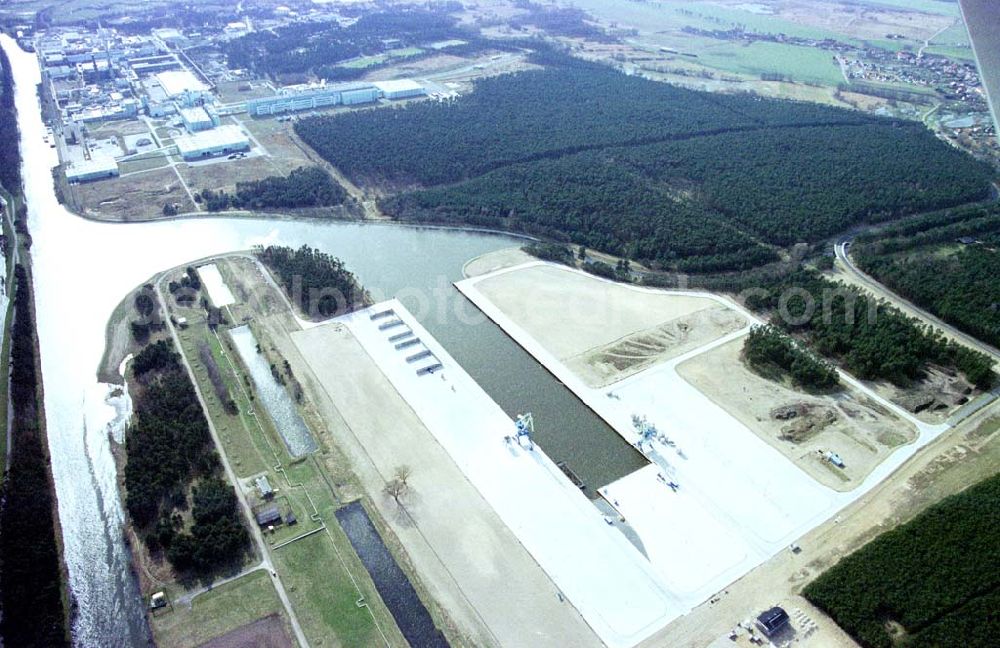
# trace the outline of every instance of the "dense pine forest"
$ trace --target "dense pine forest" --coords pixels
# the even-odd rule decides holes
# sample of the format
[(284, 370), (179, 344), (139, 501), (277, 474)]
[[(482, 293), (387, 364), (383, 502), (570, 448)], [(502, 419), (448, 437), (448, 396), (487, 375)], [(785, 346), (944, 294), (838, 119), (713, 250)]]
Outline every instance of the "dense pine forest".
[(280, 246), (255, 247), (254, 253), (268, 268), (300, 313), (311, 319), (334, 317), (370, 304), (370, 297), (350, 271), (346, 268), (341, 260), (303, 244), (298, 250)]
[[(221, 463), (210, 436), (207, 422), (189, 377), (171, 343), (161, 340), (145, 347), (134, 359), (132, 388), (135, 418), (126, 434), (127, 462), (125, 468), (126, 507), (133, 523), (151, 552), (164, 555), (181, 574), (208, 575), (240, 564), (249, 549), (249, 535), (243, 524), (232, 487), (221, 478)], [(194, 521), (186, 529), (181, 512), (191, 507)]]
[(812, 271), (802, 270), (773, 280), (764, 288), (760, 288), (747, 298), (747, 305), (754, 309), (774, 316), (775, 323), (806, 342), (811, 350), (836, 361), (856, 377), (867, 380), (885, 380), (900, 386), (906, 386), (921, 378), (931, 364), (961, 371), (976, 387), (987, 388), (993, 385), (996, 377), (992, 370), (993, 360), (986, 355), (945, 339), (940, 333), (884, 303), (876, 301), (858, 289), (829, 281)]
[(839, 383), (839, 376), (831, 364), (819, 358), (795, 343), (790, 336), (774, 325), (754, 325), (744, 341), (743, 356), (749, 366), (764, 377), (775, 380), (783, 380), (787, 375), (795, 385), (810, 390), (828, 390), (837, 387)]
[(893, 290), (951, 324), (989, 344), (1000, 348), (1000, 252), (997, 248), (1000, 243), (1000, 204), (994, 204), (934, 214), (911, 220), (877, 231), (858, 240), (851, 249), (852, 256), (862, 269)]
[(320, 167), (298, 167), (287, 176), (272, 176), (253, 181), (237, 182), (234, 194), (223, 191), (203, 190), (200, 195), (208, 211), (218, 211), (230, 208), (253, 210), (272, 208), (295, 208), (333, 206), (342, 204), (347, 197), (346, 191), (337, 183)]
[(18, 148), (19, 130), (17, 123), (13, 82), (13, 78), (9, 71), (9, 62), (6, 51), (0, 50), (0, 144), (0, 185), (12, 193), (18, 193), (21, 187), (20, 168), (20, 157)]
[(10, 393), (12, 409), (11, 452), (9, 470), (4, 484), (2, 510), (0, 517), (0, 557), (2, 561), (2, 594), (3, 616), (0, 627), (5, 645), (44, 648), (68, 645), (67, 617), (61, 587), (62, 575), (57, 537), (54, 489), (49, 471), (43, 420), (43, 404), (39, 396), (41, 379), (36, 367), (37, 359), (31, 286), (25, 268), (18, 264), (15, 269), (15, 318), (11, 331), (11, 370)]
[(396, 218), (419, 221), (460, 222), (530, 232), (650, 263), (653, 267), (703, 273), (744, 270), (778, 259), (777, 246), (817, 241), (860, 223), (880, 222), (919, 211), (948, 207), (987, 197), (993, 169), (939, 141), (923, 125), (812, 104), (697, 92), (646, 80), (542, 49), (533, 58), (546, 69), (478, 80), (475, 91), (449, 103), (417, 102), (400, 108), (367, 110), (297, 121), (297, 134), (357, 183), (378, 185), (397, 192), (380, 202), (383, 210)]
[[(881, 535), (828, 570), (805, 588), (804, 596), (825, 611), (865, 648), (887, 648), (900, 645), (916, 648), (963, 648), (993, 645), (1000, 631), (1000, 555), (1000, 535), (996, 531), (1000, 518), (1000, 475), (996, 475), (934, 505), (910, 522)], [(899, 623), (905, 633), (905, 641), (900, 642), (887, 631), (887, 622)]]

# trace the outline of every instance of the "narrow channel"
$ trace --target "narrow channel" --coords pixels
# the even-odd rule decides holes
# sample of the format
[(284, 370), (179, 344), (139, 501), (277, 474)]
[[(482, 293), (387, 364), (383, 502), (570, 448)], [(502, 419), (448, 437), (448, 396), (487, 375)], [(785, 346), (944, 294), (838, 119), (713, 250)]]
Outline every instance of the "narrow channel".
[(318, 446), (288, 393), (281, 384), (277, 382), (267, 361), (258, 350), (258, 343), (249, 325), (245, 324), (228, 330), (243, 363), (249, 370), (256, 393), (285, 443), (290, 455), (295, 459), (316, 450)]

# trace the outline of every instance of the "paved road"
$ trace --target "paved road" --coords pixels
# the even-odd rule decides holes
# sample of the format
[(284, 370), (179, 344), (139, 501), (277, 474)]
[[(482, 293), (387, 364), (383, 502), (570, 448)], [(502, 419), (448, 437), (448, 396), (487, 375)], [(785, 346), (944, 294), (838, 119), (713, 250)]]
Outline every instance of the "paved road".
[(211, 417), (207, 414), (209, 410), (198, 385), (194, 373), (184, 353), (174, 325), (170, 318), (166, 300), (162, 292), (162, 282), (165, 275), (161, 275), (155, 282), (155, 288), (159, 302), (172, 338), (195, 390), (200, 405), (205, 413), (209, 429), (228, 479), (233, 485), (246, 521), (262, 559), (261, 565), (267, 569), (272, 576), (272, 581), (286, 612), (299, 645), (303, 648), (309, 648), (309, 644), (301, 628), (294, 610), (280, 579), (274, 570), (267, 544), (264, 540), (239, 481), (231, 466)]
[(885, 299), (905, 312), (921, 319), (944, 331), (968, 346), (985, 353), (1000, 363), (1000, 350), (977, 339), (967, 334), (893, 292), (880, 283), (875, 279), (861, 270), (854, 264), (849, 255), (850, 238), (844, 238), (835, 243), (834, 249), (836, 256), (848, 273), (860, 282), (869, 290), (878, 297)]

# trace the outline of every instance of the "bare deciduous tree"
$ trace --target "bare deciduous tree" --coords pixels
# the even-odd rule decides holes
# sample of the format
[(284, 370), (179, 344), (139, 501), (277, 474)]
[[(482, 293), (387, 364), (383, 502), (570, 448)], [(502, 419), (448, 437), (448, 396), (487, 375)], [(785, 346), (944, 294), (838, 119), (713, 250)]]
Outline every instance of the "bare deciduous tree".
[(386, 483), (385, 490), (386, 494), (393, 498), (398, 505), (408, 489), (408, 479), (411, 473), (410, 467), (406, 465), (400, 465), (395, 470), (393, 477)]

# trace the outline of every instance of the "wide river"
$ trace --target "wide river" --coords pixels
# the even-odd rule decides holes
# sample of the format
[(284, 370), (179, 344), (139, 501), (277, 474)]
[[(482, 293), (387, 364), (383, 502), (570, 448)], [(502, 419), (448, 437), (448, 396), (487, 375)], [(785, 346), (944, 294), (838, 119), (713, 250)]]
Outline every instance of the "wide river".
[(33, 241), (34, 284), (49, 444), (70, 587), (75, 606), (74, 641), (79, 646), (139, 646), (151, 641), (122, 530), (124, 520), (108, 433), (116, 412), (106, 401), (108, 386), (96, 383), (96, 371), (103, 349), (106, 323), (115, 306), (127, 292), (159, 271), (210, 255), (245, 249), (257, 243), (309, 244), (342, 258), (377, 298), (398, 295), (458, 361), (509, 414), (533, 411), (540, 445), (555, 460), (566, 460), (593, 489), (643, 466), (643, 459), (495, 326), (486, 320), (450, 285), (460, 277), (463, 263), (480, 254), (517, 244), (517, 239), (488, 233), (400, 226), (290, 220), (273, 221), (238, 218), (204, 218), (141, 224), (96, 223), (68, 213), (55, 197), (51, 170), (58, 162), (55, 151), (43, 143), (44, 130), (36, 94), (39, 72), (35, 56), (22, 50), (5, 34), (0, 39), (13, 67), (20, 128), (24, 186)]

